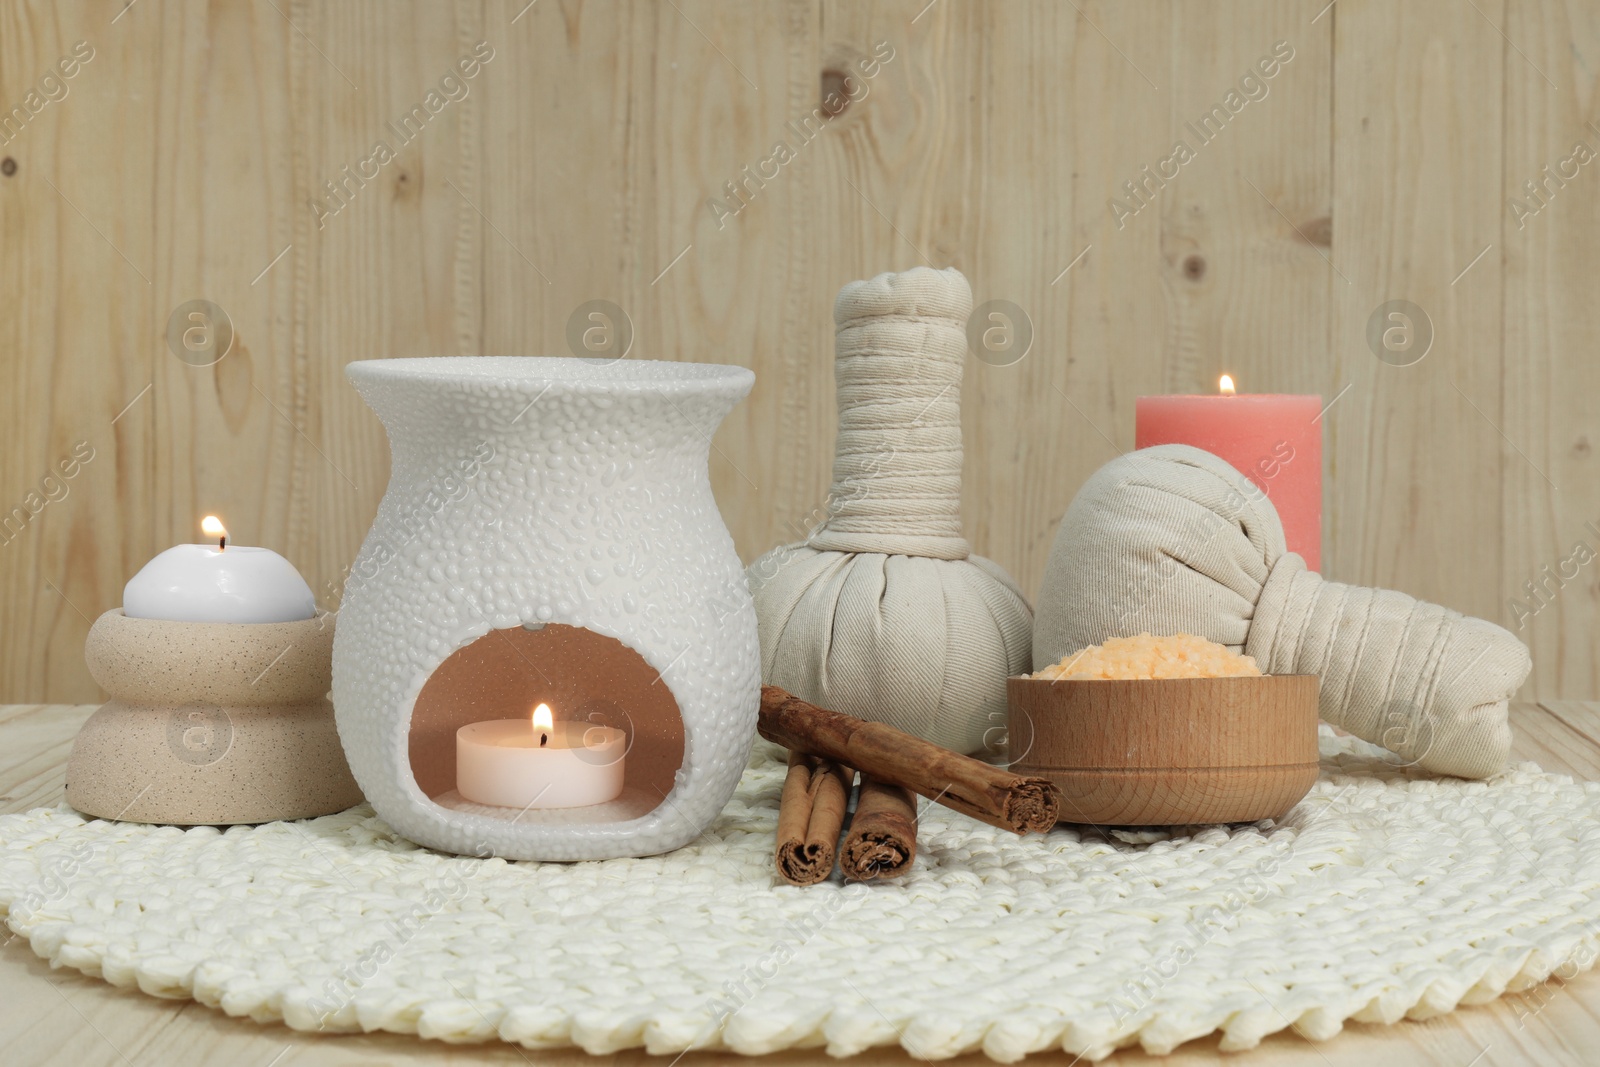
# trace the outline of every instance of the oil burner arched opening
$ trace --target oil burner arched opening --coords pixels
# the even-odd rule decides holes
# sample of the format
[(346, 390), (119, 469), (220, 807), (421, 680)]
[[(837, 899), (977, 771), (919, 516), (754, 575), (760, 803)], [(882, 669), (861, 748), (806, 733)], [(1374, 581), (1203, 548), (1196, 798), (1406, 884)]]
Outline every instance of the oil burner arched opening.
[[(418, 788), (439, 807), (531, 825), (624, 822), (646, 815), (665, 801), (684, 762), (685, 734), (682, 712), (664, 678), (635, 650), (616, 639), (579, 626), (553, 623), (492, 630), (449, 654), (425, 681), (413, 706), (408, 735), (409, 763)], [(623, 731), (623, 790), (615, 800), (576, 807), (524, 809), (477, 804), (461, 796), (456, 778), (456, 733), (463, 726), (480, 722), (527, 717), (541, 702), (550, 708), (556, 722), (576, 722)]]

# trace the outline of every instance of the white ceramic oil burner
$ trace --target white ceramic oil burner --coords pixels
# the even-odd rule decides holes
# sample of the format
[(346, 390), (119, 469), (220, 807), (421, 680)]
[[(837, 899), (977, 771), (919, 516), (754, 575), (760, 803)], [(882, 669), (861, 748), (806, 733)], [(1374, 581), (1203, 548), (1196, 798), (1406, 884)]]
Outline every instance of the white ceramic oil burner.
[[(758, 704), (759, 648), (755, 617), (739, 560), (711, 492), (708, 457), (712, 432), (755, 381), (752, 371), (734, 366), (645, 361), (522, 357), (454, 357), (356, 362), (346, 372), (387, 429), (392, 455), (391, 482), (346, 584), (334, 650), (333, 693), (338, 730), (353, 773), (378, 814), (406, 838), (443, 851), (517, 859), (574, 860), (649, 855), (678, 847), (697, 837), (728, 801), (747, 762)], [(457, 786), (457, 733), (467, 724), (530, 718), (541, 704), (557, 724), (524, 745), (622, 731), (624, 745), (598, 745), (577, 761), (625, 759), (622, 789), (615, 799), (578, 806), (496, 806), (464, 800)]]

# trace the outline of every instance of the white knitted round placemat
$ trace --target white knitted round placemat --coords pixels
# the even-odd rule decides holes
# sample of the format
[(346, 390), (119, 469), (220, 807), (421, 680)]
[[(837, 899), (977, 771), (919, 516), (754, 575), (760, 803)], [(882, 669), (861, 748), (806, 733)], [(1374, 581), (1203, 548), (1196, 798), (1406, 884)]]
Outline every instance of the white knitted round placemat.
[(642, 1046), (655, 1053), (723, 1047), (749, 1053), (822, 1045), (838, 1056), (893, 1043), (930, 1059), (979, 1049), (1002, 1062), (1054, 1047), (1096, 1058), (1134, 1042), (1158, 1053), (1220, 1028), (1223, 1049), (1247, 1048), (1292, 1023), (1314, 1040), (1334, 1036), (1347, 1018), (1370, 1022), (1426, 1017), (1591, 966), (1600, 924), (1600, 788), (1521, 765), (1488, 783), (1430, 779), (1387, 760), (1364, 742), (1323, 733), (1324, 777), (1281, 823), (1145, 834), (1064, 829), (1022, 839), (934, 806), (924, 808), (916, 867), (899, 884), (775, 886), (772, 837), (784, 766), (762, 741), (734, 799), (708, 833), (686, 848), (655, 858), (571, 864), (512, 863), (437, 855), (399, 839), (365, 807), (322, 819), (216, 831), (88, 821), (63, 807), (0, 817), (0, 904), (40, 957), (163, 997), (191, 997), (232, 1014), (309, 1030), (390, 1030), (461, 1042), (498, 1038), (536, 1048), (576, 1045), (596, 1054)]

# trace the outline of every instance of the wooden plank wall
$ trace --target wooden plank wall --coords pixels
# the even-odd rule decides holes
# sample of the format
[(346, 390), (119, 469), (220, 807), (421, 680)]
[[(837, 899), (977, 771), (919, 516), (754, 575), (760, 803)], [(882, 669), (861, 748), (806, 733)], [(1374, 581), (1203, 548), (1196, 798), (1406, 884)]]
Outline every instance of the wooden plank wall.
[[(981, 3), (971, 0), (725, 2), (229, 2), (43, 3), (0, 3), (0, 109), (23, 105), (27, 120), (0, 135), (0, 509), (41, 505), (0, 547), (0, 701), (90, 701), (80, 646), (92, 617), (118, 603), (126, 577), (210, 510), (227, 515), (238, 541), (274, 546), (295, 561), (331, 607), (388, 476), (382, 429), (342, 378), (349, 360), (433, 354), (567, 354), (567, 317), (587, 300), (614, 301), (634, 324), (633, 356), (739, 362), (757, 370), (757, 389), (718, 433), (711, 471), (722, 508), (746, 559), (793, 536), (824, 503), (832, 452), (831, 297), (845, 281), (919, 263), (963, 268), (981, 300), (1008, 299), (1026, 310), (1036, 334), (1027, 358), (1003, 368), (970, 359), (964, 393), (966, 525), (975, 546), (1035, 588), (1061, 512), (1092, 469), (1132, 443), (1133, 400), (1143, 392), (1209, 391), (1225, 369), (1248, 391), (1317, 392), (1328, 398), (1324, 573), (1340, 580), (1389, 585), (1518, 627), (1536, 653), (1531, 697), (1596, 698), (1600, 562), (1574, 562), (1578, 541), (1598, 550), (1600, 162), (1572, 163), (1577, 144), (1600, 152), (1600, 11), (1581, 0)], [(224, 308), (237, 335), (232, 353), (211, 368), (178, 361), (164, 342), (172, 310), (198, 298)], [(1368, 316), (1392, 298), (1424, 307), (1435, 333), (1428, 357), (1410, 368), (1380, 363), (1366, 345)], [(1282, 41), (1294, 57), (1207, 143), (1187, 130)], [(388, 129), (482, 43), (493, 56), (407, 144)], [(1194, 157), (1130, 214), (1109, 203), (1181, 139)], [(804, 144), (791, 131), (853, 67), (865, 93)], [(724, 189), (783, 139), (795, 154), (733, 214)], [(370, 181), (344, 179), (382, 138), (397, 150)], [(43, 81), (81, 40), (92, 53), (69, 79)], [(868, 79), (853, 65), (891, 50)]]

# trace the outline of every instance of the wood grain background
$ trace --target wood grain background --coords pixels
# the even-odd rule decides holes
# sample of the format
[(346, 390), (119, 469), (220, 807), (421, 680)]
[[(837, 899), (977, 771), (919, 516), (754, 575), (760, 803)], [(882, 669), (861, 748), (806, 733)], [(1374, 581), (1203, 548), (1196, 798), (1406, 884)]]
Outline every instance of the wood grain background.
[[(711, 468), (720, 503), (745, 559), (794, 536), (824, 503), (832, 452), (831, 299), (843, 282), (920, 263), (962, 268), (978, 295), (1023, 307), (1036, 331), (1029, 355), (1010, 367), (970, 360), (965, 383), (965, 525), (975, 547), (1036, 588), (1060, 513), (1091, 470), (1131, 444), (1134, 397), (1158, 391), (1209, 391), (1225, 369), (1249, 392), (1315, 392), (1327, 397), (1324, 574), (1394, 587), (1517, 627), (1526, 581), (1547, 590), (1521, 627), (1537, 663), (1529, 696), (1596, 697), (1600, 562), (1572, 562), (1578, 541), (1598, 550), (1600, 163), (1568, 164), (1577, 142), (1599, 150), (1600, 7), (1581, 2), (1262, 0), (1113, 3), (825, 2), (473, 2), (0, 4), (0, 119), (21, 105), (23, 119), (0, 133), (0, 512), (22, 506), (28, 520), (0, 537), (0, 701), (94, 700), (80, 650), (89, 623), (155, 551), (193, 536), (201, 512), (223, 513), (238, 540), (284, 551), (332, 607), (388, 476), (383, 431), (342, 376), (352, 359), (443, 354), (567, 354), (567, 319), (585, 301), (614, 301), (633, 322), (633, 357), (739, 362), (757, 371), (757, 388), (717, 435)], [(325, 191), (481, 41), (494, 58), (334, 214)], [(707, 204), (762, 161), (880, 41), (894, 50), (859, 96), (730, 215)], [(225, 309), (237, 336), (229, 355), (203, 369), (174, 358), (164, 338), (174, 308), (199, 298)], [(1372, 310), (1397, 298), (1425, 308), (1435, 333), (1427, 358), (1407, 368), (1380, 363), (1365, 340)], [(1185, 131), (1281, 40), (1295, 56), (1209, 144)], [(1181, 137), (1195, 156), (1120, 227), (1108, 202)], [(81, 40), (94, 51), (72, 78), (40, 84)]]

